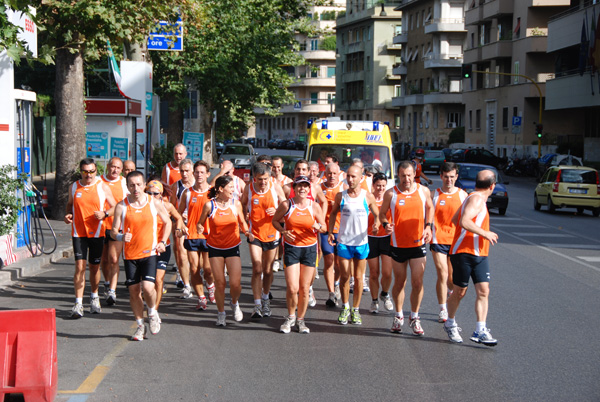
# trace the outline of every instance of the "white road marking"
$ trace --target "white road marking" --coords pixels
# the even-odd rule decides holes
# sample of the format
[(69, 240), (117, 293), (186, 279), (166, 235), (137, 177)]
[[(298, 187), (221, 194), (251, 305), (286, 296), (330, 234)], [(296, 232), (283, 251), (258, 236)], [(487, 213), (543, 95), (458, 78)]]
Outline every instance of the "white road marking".
[(562, 248), (575, 249), (598, 250), (598, 246), (596, 245), (576, 244), (554, 243), (543, 243), (543, 246), (553, 248)]
[(491, 221), (491, 225), (495, 227), (499, 227), (516, 228), (546, 228), (546, 226), (540, 225), (524, 224), (518, 225), (520, 224), (509, 224), (511, 223), (503, 224), (499, 224), (492, 222)]
[(575, 236), (569, 234), (555, 233), (513, 233), (518, 236), (529, 237), (544, 237), (563, 238), (571, 238)]
[(583, 256), (579, 256), (576, 258), (582, 259), (588, 262), (600, 262), (600, 257), (595, 257)]

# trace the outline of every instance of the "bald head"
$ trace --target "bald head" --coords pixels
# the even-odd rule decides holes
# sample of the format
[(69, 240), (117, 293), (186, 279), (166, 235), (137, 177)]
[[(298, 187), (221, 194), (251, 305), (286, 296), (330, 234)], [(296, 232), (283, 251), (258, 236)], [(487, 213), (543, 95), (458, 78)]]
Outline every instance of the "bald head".
[(477, 173), (475, 187), (477, 189), (486, 190), (491, 188), (496, 182), (496, 176), (494, 172), (490, 170), (482, 170)]
[(136, 170), (136, 166), (134, 162), (130, 160), (127, 160), (123, 162), (123, 176), (125, 177), (131, 172)]
[(331, 187), (335, 186), (339, 183), (340, 169), (339, 165), (335, 163), (329, 163), (326, 167), (325, 176), (327, 180), (327, 185)]
[(186, 158), (187, 154), (187, 151), (186, 146), (180, 143), (176, 145), (175, 146), (173, 150), (173, 160), (179, 167), (179, 164), (182, 160)]

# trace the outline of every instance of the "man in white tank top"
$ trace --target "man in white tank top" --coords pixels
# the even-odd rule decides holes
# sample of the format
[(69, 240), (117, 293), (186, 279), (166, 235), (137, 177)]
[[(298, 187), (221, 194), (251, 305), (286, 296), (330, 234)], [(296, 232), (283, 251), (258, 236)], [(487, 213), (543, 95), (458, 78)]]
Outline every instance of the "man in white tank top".
[(375, 217), (373, 227), (376, 232), (379, 228), (379, 212), (374, 195), (361, 188), (360, 184), (362, 179), (362, 169), (357, 166), (352, 166), (347, 170), (346, 178), (349, 188), (337, 194), (331, 212), (328, 228), (328, 239), (330, 244), (334, 244), (335, 239), (333, 234), (337, 213), (341, 212), (341, 216), (337, 243), (337, 250), (340, 268), (340, 284), (343, 307), (338, 318), (338, 322), (343, 325), (347, 324), (350, 319), (353, 324), (361, 325), (362, 321), (359, 311), (359, 307), (362, 294), (362, 281), (356, 281), (353, 296), (353, 307), (351, 312), (349, 305), (349, 280), (351, 273), (350, 261), (352, 260), (355, 269), (354, 276), (362, 279), (366, 266), (366, 259), (369, 253), (367, 228), (369, 209)]

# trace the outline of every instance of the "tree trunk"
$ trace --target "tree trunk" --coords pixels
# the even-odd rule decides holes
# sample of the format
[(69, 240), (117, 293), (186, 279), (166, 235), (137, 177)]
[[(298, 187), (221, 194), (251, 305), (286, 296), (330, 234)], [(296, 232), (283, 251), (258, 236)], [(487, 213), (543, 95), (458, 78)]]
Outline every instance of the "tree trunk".
[(176, 144), (183, 142), (184, 120), (184, 111), (179, 108), (173, 111), (173, 109), (177, 104), (175, 95), (171, 94), (167, 94), (163, 99), (167, 101), (169, 106), (168, 113), (168, 126), (166, 131), (167, 133), (167, 141)]
[(75, 172), (81, 159), (86, 157), (86, 134), (84, 108), (84, 84), (83, 61), (81, 52), (72, 53), (67, 49), (59, 49), (56, 56), (56, 73), (55, 94), (56, 116), (56, 173), (52, 214), (55, 219), (63, 219), (68, 199), (68, 187), (71, 183)]
[(217, 158), (212, 156), (214, 155), (213, 150), (215, 149), (214, 145), (214, 138), (212, 138), (212, 129), (214, 124), (213, 119), (213, 110), (212, 103), (208, 102), (206, 103), (201, 103), (199, 112), (201, 124), (200, 131), (205, 133), (204, 149), (203, 156), (203, 160), (212, 166), (212, 164), (217, 162)]

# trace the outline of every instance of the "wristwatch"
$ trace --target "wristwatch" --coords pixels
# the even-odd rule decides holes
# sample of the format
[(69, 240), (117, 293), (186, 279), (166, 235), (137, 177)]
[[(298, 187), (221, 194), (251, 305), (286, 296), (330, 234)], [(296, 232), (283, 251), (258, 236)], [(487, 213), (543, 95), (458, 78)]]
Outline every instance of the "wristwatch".
[(108, 211), (104, 211), (105, 214), (105, 218), (108, 218), (109, 216), (109, 215)]
[(431, 228), (433, 226), (432, 223), (428, 222), (427, 224), (426, 222), (424, 226), (426, 227), (429, 226)]

